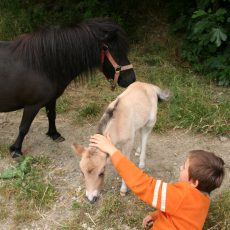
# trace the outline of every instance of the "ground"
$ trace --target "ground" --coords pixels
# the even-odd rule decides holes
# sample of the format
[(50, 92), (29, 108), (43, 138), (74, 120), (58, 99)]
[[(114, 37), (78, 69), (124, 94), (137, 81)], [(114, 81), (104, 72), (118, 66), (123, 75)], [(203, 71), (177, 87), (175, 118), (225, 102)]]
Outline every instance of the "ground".
[[(49, 211), (40, 213), (40, 218), (34, 221), (28, 226), (22, 224), (21, 229), (57, 229), (62, 227), (62, 221), (71, 216), (71, 205), (74, 199), (77, 199), (79, 195), (84, 196), (84, 192), (78, 192), (84, 190), (84, 184), (82, 180), (78, 165), (79, 157), (75, 156), (71, 149), (71, 144), (75, 142), (87, 146), (88, 142), (89, 136), (95, 132), (96, 123), (79, 126), (74, 125), (69, 117), (64, 114), (57, 115), (57, 126), (58, 130), (66, 140), (60, 143), (56, 143), (46, 136), (47, 126), (47, 119), (44, 112), (40, 112), (34, 121), (23, 143), (23, 153), (34, 156), (43, 155), (48, 156), (51, 161), (49, 168), (49, 177), (53, 179), (56, 188), (60, 194), (52, 207)], [(157, 134), (153, 131), (149, 139), (147, 147), (147, 159), (146, 172), (158, 178), (164, 179), (166, 181), (175, 181), (178, 176), (178, 169), (180, 164), (184, 161), (187, 151), (193, 149), (203, 149), (215, 152), (224, 159), (226, 165), (230, 166), (230, 140), (226, 138), (215, 137), (202, 134), (195, 134), (190, 131), (177, 129), (161, 134)], [(14, 141), (18, 131), (18, 128), (21, 117), (21, 111), (7, 113), (0, 113), (0, 145), (9, 145)], [(110, 191), (118, 193), (110, 183), (111, 178), (119, 179), (111, 164), (108, 165), (106, 179), (103, 193)], [(10, 156), (0, 159), (0, 171), (12, 164), (13, 161)], [(7, 217), (7, 220), (0, 222), (0, 229), (15, 229), (11, 219)], [(227, 175), (223, 185), (213, 196), (220, 192), (230, 184), (229, 174)], [(132, 156), (134, 163), (138, 160), (136, 156)]]

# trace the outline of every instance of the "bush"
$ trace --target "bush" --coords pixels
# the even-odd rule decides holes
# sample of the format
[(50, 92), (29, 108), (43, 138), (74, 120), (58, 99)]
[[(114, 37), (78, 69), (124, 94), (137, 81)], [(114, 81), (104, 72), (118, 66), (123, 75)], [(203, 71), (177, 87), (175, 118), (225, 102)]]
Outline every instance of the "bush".
[(219, 85), (226, 86), (230, 85), (230, 60), (229, 56), (230, 50), (230, 12), (224, 8), (220, 8), (215, 11), (210, 9), (207, 11), (202, 10), (198, 10), (193, 13), (186, 38), (183, 46), (182, 57), (191, 62), (193, 68), (198, 72), (204, 74), (217, 81)]

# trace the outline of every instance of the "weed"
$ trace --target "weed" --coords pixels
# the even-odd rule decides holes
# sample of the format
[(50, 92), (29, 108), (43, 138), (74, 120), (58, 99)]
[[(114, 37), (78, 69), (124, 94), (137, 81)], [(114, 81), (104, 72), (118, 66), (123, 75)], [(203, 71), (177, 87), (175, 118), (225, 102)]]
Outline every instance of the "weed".
[(46, 157), (38, 157), (32, 159), (30, 167), (30, 171), (22, 177), (14, 178), (8, 178), (8, 180), (1, 180), (0, 195), (7, 199), (14, 198), (16, 207), (16, 211), (14, 213), (13, 218), (15, 223), (22, 223), (26, 221), (28, 222), (39, 217), (34, 210), (39, 209), (49, 209), (54, 200), (56, 196), (55, 188), (51, 183), (48, 178), (44, 177), (45, 173), (43, 169), (46, 164), (46, 167), (48, 162)]

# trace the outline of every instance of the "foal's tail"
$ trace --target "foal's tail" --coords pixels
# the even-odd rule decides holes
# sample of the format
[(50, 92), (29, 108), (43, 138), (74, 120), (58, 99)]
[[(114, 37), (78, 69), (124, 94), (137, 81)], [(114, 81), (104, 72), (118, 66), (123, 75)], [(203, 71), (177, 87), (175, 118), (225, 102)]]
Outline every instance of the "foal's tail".
[(153, 85), (155, 86), (153, 86), (156, 93), (157, 93), (158, 99), (160, 101), (167, 101), (169, 100), (171, 96), (171, 92), (168, 90), (163, 90), (157, 86)]

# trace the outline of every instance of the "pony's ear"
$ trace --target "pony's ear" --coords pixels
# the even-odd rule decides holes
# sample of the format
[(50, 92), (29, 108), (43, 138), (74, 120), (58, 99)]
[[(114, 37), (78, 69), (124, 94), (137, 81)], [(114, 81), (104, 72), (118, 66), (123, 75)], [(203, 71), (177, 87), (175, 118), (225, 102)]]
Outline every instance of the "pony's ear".
[(117, 30), (115, 29), (116, 30), (106, 31), (106, 32), (102, 38), (101, 40), (104, 42), (108, 42), (114, 39), (117, 34)]
[(71, 147), (72, 147), (73, 152), (79, 155), (83, 155), (82, 154), (85, 150), (86, 149), (82, 146), (78, 144), (74, 143), (73, 143)]

